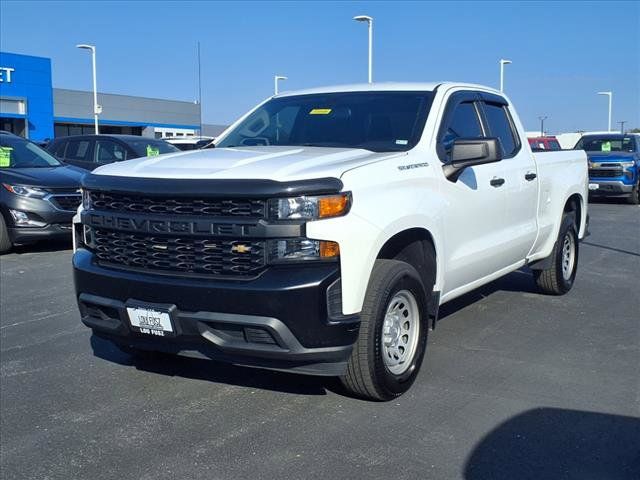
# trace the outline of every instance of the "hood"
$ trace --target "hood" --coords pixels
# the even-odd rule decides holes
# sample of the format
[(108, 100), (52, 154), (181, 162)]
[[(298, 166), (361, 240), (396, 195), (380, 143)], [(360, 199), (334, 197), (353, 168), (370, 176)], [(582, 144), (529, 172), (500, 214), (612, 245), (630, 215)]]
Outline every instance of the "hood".
[(103, 166), (92, 172), (97, 175), (155, 178), (192, 179), (270, 179), (282, 181), (330, 177), (338, 178), (346, 171), (365, 164), (405, 154), (405, 152), (391, 152), (377, 153), (362, 149), (344, 148), (296, 147), (268, 146), (266, 147), (241, 147), (212, 149), (174, 153), (119, 162)]
[(592, 162), (597, 162), (601, 163), (612, 162), (631, 161), (635, 159), (636, 154), (629, 152), (609, 152), (594, 151), (590, 152), (586, 152), (588, 159)]
[(81, 178), (87, 172), (69, 165), (65, 166), (36, 168), (20, 168), (0, 169), (0, 177), (3, 183), (37, 186), (48, 188), (74, 189), (79, 188)]

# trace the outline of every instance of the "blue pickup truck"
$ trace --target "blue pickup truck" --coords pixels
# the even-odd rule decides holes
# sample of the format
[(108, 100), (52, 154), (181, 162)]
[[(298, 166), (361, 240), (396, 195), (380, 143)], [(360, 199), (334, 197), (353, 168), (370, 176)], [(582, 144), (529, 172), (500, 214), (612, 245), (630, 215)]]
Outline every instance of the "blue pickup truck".
[(618, 196), (623, 195), (627, 197), (629, 203), (636, 205), (640, 203), (640, 134), (608, 134), (592, 134), (583, 136), (577, 143), (574, 149), (586, 151), (589, 163), (589, 183), (598, 185), (598, 189), (590, 192), (593, 196)]

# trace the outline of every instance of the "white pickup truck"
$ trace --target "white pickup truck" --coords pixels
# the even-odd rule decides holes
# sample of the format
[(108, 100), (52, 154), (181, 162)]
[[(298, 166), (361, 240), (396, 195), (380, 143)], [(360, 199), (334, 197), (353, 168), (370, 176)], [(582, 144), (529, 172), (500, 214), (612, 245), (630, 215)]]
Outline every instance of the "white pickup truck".
[(159, 351), (308, 374), (338, 376), (352, 395), (386, 401), (407, 391), (416, 377), (425, 353), (428, 331), (435, 326), (440, 305), (512, 271), (529, 265), (541, 292), (558, 295), (571, 290), (578, 264), (578, 243), (587, 231), (587, 161), (584, 151), (532, 153), (514, 108), (503, 93), (481, 86), (451, 83), (391, 83), (313, 89), (273, 96), (240, 119), (217, 139), (215, 149), (162, 155), (106, 165), (83, 178), (83, 203), (74, 221), (74, 278), (82, 321), (99, 337), (110, 340), (127, 352)]

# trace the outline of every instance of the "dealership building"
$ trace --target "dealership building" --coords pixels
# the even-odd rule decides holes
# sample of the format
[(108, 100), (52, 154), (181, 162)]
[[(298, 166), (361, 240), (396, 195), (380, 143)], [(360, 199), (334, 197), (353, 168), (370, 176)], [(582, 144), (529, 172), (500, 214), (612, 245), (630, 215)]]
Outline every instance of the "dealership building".
[[(42, 141), (62, 136), (94, 133), (93, 92), (56, 88), (52, 86), (51, 60), (47, 58), (0, 52), (0, 130), (6, 130), (36, 141)], [(103, 134), (132, 134), (160, 138), (173, 136), (184, 137), (198, 134), (200, 119), (200, 105), (193, 102), (180, 101), (112, 94), (98, 92), (98, 104), (103, 108), (99, 118), (99, 131)], [(202, 125), (202, 135), (217, 136), (225, 126), (213, 125)]]

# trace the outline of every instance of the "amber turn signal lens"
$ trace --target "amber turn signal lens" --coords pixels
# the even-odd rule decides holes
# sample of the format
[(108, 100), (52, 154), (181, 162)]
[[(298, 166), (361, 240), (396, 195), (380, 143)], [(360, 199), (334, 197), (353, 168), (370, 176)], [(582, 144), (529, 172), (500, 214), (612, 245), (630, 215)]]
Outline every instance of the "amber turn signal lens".
[(334, 258), (339, 256), (340, 252), (338, 243), (330, 241), (320, 241), (320, 258)]
[(349, 198), (348, 194), (340, 194), (340, 195), (321, 197), (318, 200), (318, 214), (319, 218), (328, 218), (343, 215), (349, 206)]

